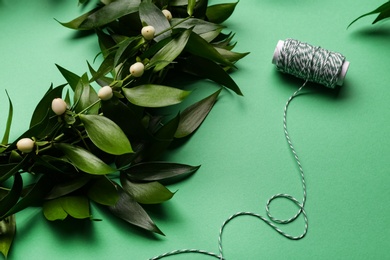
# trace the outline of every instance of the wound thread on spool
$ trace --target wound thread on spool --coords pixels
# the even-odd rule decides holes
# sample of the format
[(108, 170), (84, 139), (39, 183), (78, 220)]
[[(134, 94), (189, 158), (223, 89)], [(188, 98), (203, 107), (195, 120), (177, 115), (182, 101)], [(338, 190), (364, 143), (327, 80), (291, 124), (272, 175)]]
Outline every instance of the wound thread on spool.
[(345, 77), (349, 67), (349, 63), (342, 54), (311, 45), (310, 44), (293, 39), (287, 39), (283, 41), (281, 39), (277, 44), (273, 56), (272, 63), (276, 65), (278, 70), (284, 73), (290, 74), (302, 79), (320, 84), (333, 89), (337, 85), (342, 86)]

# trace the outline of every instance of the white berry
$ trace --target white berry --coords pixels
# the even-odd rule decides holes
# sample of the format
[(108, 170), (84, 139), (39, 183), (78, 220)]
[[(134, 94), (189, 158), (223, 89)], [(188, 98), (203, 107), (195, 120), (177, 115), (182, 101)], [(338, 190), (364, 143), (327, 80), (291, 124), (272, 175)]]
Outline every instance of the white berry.
[(142, 36), (147, 40), (152, 40), (154, 38), (155, 32), (155, 28), (152, 26), (144, 26), (141, 31)]
[(137, 77), (141, 77), (143, 75), (144, 71), (144, 64), (141, 62), (137, 62), (132, 65), (131, 65), (129, 70), (132, 76)]
[(28, 138), (23, 138), (19, 140), (16, 145), (18, 150), (19, 150), (24, 153), (28, 153), (32, 152), (33, 149), (35, 145), (35, 143), (32, 139)]
[(172, 15), (170, 11), (166, 9), (163, 9), (162, 12), (169, 22), (172, 18)]
[(54, 98), (51, 105), (53, 111), (56, 115), (60, 115), (64, 114), (67, 109), (67, 105), (66, 103), (63, 99), (59, 98)]
[(102, 100), (108, 100), (112, 98), (113, 94), (112, 88), (109, 86), (105, 86), (101, 88), (98, 92), (98, 97)]

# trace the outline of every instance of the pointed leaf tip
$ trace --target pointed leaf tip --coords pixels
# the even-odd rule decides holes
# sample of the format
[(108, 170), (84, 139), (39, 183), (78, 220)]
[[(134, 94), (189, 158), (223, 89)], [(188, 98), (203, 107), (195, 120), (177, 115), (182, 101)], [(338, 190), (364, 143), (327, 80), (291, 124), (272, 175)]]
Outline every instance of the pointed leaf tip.
[(16, 226), (15, 215), (12, 215), (0, 221), (0, 251), (4, 256), (6, 260), (16, 232)]
[(6, 123), (6, 127), (3, 138), (1, 144), (7, 144), (9, 140), (10, 131), (12, 122), (13, 114), (13, 105), (9, 95), (7, 91), (5, 89), (7, 97), (9, 102), (9, 106), (8, 117)]
[(99, 158), (87, 150), (83, 148), (78, 146), (65, 143), (59, 143), (54, 145), (57, 149), (61, 150), (72, 164), (79, 169), (87, 173), (97, 175), (101, 175), (113, 173), (117, 170), (104, 163), (100, 158)]
[(196, 2), (196, 0), (188, 0), (187, 11), (187, 12), (189, 15), (190, 16), (194, 15), (193, 14)]
[(211, 110), (216, 101), (218, 96), (222, 89), (219, 89), (218, 91), (200, 101), (197, 102), (186, 109), (181, 113), (180, 120), (178, 127), (175, 134), (175, 138), (182, 138), (187, 136), (193, 133), (201, 124), (205, 119), (208, 114)]
[(377, 23), (377, 22), (390, 17), (390, 2), (386, 2), (374, 10), (370, 12), (364, 14), (360, 16), (354, 20), (349, 24), (347, 28), (348, 28), (354, 23), (358, 20), (366, 16), (368, 16), (373, 14), (380, 13), (372, 23), (373, 24)]
[(85, 128), (88, 135), (91, 140), (97, 147), (103, 151), (111, 154), (118, 155), (129, 153), (133, 153), (133, 151), (130, 142), (127, 137), (119, 126), (107, 117), (99, 115), (80, 115), (80, 118)]
[(152, 220), (145, 210), (128, 194), (122, 190), (120, 192), (120, 196), (118, 202), (113, 206), (108, 207), (112, 213), (118, 217), (131, 224), (139, 227), (146, 230), (154, 232), (159, 234), (164, 235), (164, 234), (156, 225)]
[(191, 92), (171, 87), (151, 84), (147, 84), (131, 88), (122, 88), (123, 93), (128, 100), (132, 103), (139, 106), (148, 107), (164, 107), (174, 105), (179, 103), (183, 101)]
[(225, 3), (213, 5), (208, 7), (206, 11), (206, 16), (210, 22), (214, 23), (219, 24), (227, 20), (233, 13), (237, 4), (238, 4), (238, 1), (234, 3)]

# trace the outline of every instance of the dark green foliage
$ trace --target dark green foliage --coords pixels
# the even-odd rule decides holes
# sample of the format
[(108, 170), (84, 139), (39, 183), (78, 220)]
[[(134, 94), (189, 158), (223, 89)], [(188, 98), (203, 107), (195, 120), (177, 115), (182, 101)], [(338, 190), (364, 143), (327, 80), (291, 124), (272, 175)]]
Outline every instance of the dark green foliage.
[[(55, 87), (51, 86), (36, 107), (31, 118), (30, 127), (13, 142), (8, 141), (12, 122), (13, 108), (9, 97), (9, 109), (6, 127), (0, 148), (0, 222), (5, 232), (0, 237), (0, 251), (7, 256), (15, 231), (15, 213), (33, 205), (42, 205), (44, 215), (49, 221), (62, 220), (68, 217), (80, 219), (91, 218), (90, 203), (94, 202), (107, 207), (113, 214), (134, 225), (156, 233), (163, 234), (141, 205), (161, 203), (172, 198), (175, 194), (164, 185), (182, 179), (196, 172), (200, 167), (161, 161), (162, 157), (174, 140), (188, 137), (196, 131), (212, 109), (222, 89), (186, 107), (178, 105), (188, 98), (191, 92), (186, 85), (173, 85), (169, 79), (185, 75), (195, 76), (200, 79), (208, 79), (241, 96), (241, 90), (228, 73), (234, 67), (236, 62), (248, 54), (233, 52), (232, 35), (222, 33), (224, 26), (220, 24), (232, 14), (237, 3), (221, 4), (208, 7), (208, 0), (106, 0), (98, 4), (96, 8), (62, 25), (77, 30), (93, 30), (97, 35), (103, 60), (96, 70), (88, 63), (89, 78), (87, 72), (80, 76), (58, 65), (56, 65), (68, 84)], [(17, 149), (17, 142), (23, 138), (29, 138), (34, 141), (33, 152), (24, 153)], [(52, 100), (61, 97), (68, 106), (63, 114), (57, 115), (51, 108)], [(141, 28), (149, 24), (155, 28), (155, 37), (151, 41), (141, 36)], [(132, 74), (129, 70), (134, 63), (143, 64), (140, 75)], [(100, 87), (108, 86), (112, 94), (105, 99), (100, 92)], [(24, 185), (22, 175), (31, 174), (33, 182), (29, 185)], [(163, 8), (169, 9), (175, 18), (168, 20), (162, 12)], [(169, 114), (160, 109), (169, 106)], [(89, 1), (78, 0), (80, 5)], [(120, 184), (115, 181), (119, 176)]]
[(364, 17), (369, 15), (378, 14), (378, 15), (374, 21), (371, 23), (373, 24), (390, 17), (390, 2), (386, 2), (377, 8), (372, 11), (362, 15), (357, 18), (351, 22), (348, 26), (348, 27), (350, 26), (358, 20)]

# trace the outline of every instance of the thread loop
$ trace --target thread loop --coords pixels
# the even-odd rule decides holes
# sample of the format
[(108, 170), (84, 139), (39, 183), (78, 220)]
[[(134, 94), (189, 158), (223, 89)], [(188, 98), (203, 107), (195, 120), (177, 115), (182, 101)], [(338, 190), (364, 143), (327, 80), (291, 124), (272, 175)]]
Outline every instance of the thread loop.
[[(306, 184), (303, 169), (300, 160), (292, 143), (287, 128), (287, 113), (288, 107), (291, 102), (299, 93), (308, 81), (305, 81), (302, 86), (289, 97), (284, 108), (283, 119), (283, 126), (286, 139), (288, 143), (289, 147), (293, 154), (299, 169), (303, 191), (303, 198), (301, 202), (292, 195), (280, 193), (275, 195), (268, 199), (265, 207), (268, 218), (264, 217), (259, 214), (252, 212), (237, 212), (224, 221), (220, 229), (218, 239), (218, 243), (219, 255), (207, 251), (196, 249), (189, 249), (175, 250), (149, 259), (151, 260), (155, 260), (164, 258), (169, 256), (188, 253), (193, 253), (207, 255), (221, 260), (225, 259), (223, 255), (223, 236), (225, 228), (229, 222), (241, 216), (251, 216), (257, 218), (265, 223), (281, 235), (292, 240), (298, 240), (303, 238), (307, 234), (308, 228), (308, 218), (305, 210), (306, 194)], [(297, 213), (292, 217), (286, 220), (279, 219), (273, 216), (270, 210), (270, 205), (276, 198), (283, 198), (292, 201), (298, 208)], [(276, 224), (287, 224), (296, 220), (301, 215), (303, 215), (304, 223), (304, 231), (299, 235), (295, 236), (287, 233), (277, 226)]]
[[(283, 47), (280, 48), (280, 40), (275, 51), (273, 61), (281, 72), (288, 73), (305, 80), (301, 87), (292, 94), (288, 99), (285, 105), (283, 115), (283, 126), (285, 137), (299, 170), (303, 194), (301, 202), (292, 195), (283, 193), (276, 194), (269, 198), (265, 207), (267, 218), (255, 213), (242, 211), (234, 214), (224, 221), (219, 231), (218, 242), (219, 255), (199, 249), (189, 249), (175, 250), (152, 258), (149, 260), (155, 260), (174, 255), (188, 253), (194, 253), (207, 255), (221, 260), (225, 259), (223, 255), (223, 245), (222, 240), (225, 228), (230, 221), (241, 216), (250, 216), (258, 218), (269, 226), (281, 235), (292, 240), (299, 240), (306, 236), (308, 229), (308, 218), (305, 209), (305, 205), (307, 197), (305, 176), (301, 162), (291, 140), (287, 127), (287, 114), (288, 108), (292, 100), (296, 97), (309, 81), (321, 84), (330, 88), (334, 88), (337, 84), (341, 85), (349, 65), (344, 56), (339, 53), (333, 52), (292, 39), (288, 39), (283, 42)], [(285, 199), (294, 203), (298, 209), (293, 217), (286, 219), (280, 219), (276, 217), (271, 213), (270, 206), (275, 199)], [(287, 224), (296, 220), (303, 215), (304, 226), (303, 232), (299, 235), (295, 236), (287, 233), (277, 226), (277, 224)]]

